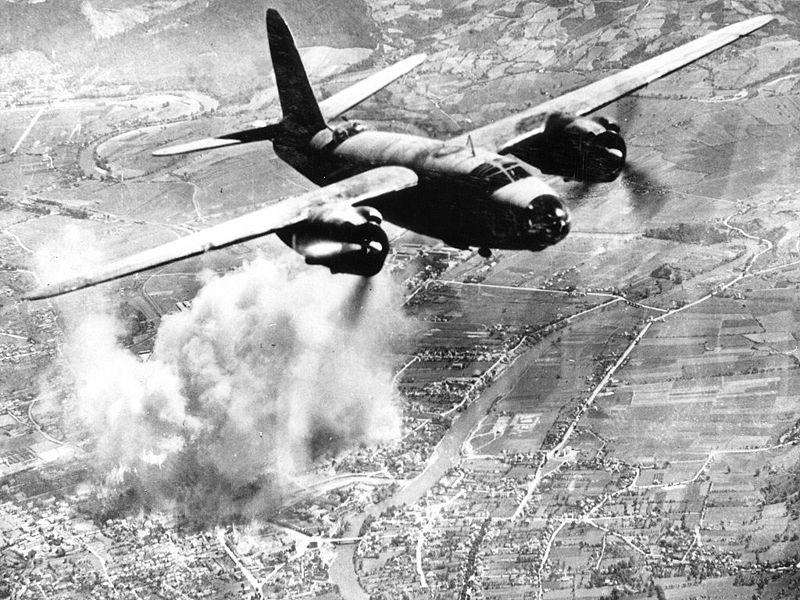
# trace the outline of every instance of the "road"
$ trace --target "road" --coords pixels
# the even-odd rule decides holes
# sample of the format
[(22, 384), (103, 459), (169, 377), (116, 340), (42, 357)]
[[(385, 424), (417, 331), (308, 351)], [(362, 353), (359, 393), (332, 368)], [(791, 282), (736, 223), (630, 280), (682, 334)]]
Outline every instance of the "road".
[[(577, 292), (573, 291), (545, 288), (514, 286), (478, 283), (471, 283), (448, 280), (443, 282), (450, 284), (468, 287), (476, 287), (490, 289), (499, 289), (517, 291), (525, 291), (572, 296)], [(577, 293), (584, 296), (593, 296), (611, 298), (624, 301), (633, 306), (640, 308), (665, 313), (669, 310), (644, 304), (637, 301), (631, 300), (623, 295), (606, 292), (581, 291)]]
[(16, 143), (12, 149), (9, 153), (10, 155), (14, 155), (32, 130), (36, 123), (45, 111), (47, 109), (47, 105), (43, 105), (39, 110), (34, 116)]
[(537, 595), (537, 600), (541, 600), (543, 595), (542, 580), (547, 561), (554, 542), (558, 534), (569, 521), (567, 520), (562, 520), (549, 536), (544, 549), (543, 549), (541, 562), (537, 570), (537, 580), (538, 584)]
[(373, 486), (387, 485), (393, 483), (395, 479), (382, 473), (364, 474), (357, 474), (345, 473), (324, 480), (315, 482), (290, 496), (283, 504), (283, 506), (290, 506), (298, 503), (306, 499), (318, 496), (339, 488), (361, 484)]
[(199, 202), (197, 200), (197, 196), (199, 192), (205, 193), (198, 185), (191, 181), (189, 182), (193, 189), (191, 200), (193, 207), (195, 211), (198, 222), (205, 222), (206, 219), (202, 212)]
[(10, 237), (26, 252), (30, 254), (34, 254), (34, 251), (27, 246), (23, 242), (18, 235), (10, 231), (10, 226), (1, 231)]
[(225, 539), (225, 533), (223, 528), (217, 528), (216, 533), (216, 537), (217, 541), (220, 546), (239, 569), (243, 576), (249, 583), (256, 593), (263, 596), (260, 585), (254, 576), (241, 561), (234, 551), (230, 548)]
[(91, 546), (87, 544), (83, 544), (87, 551), (92, 554), (98, 562), (101, 568), (103, 575), (107, 581), (112, 590), (116, 590), (114, 583), (107, 569), (106, 563), (103, 557)]

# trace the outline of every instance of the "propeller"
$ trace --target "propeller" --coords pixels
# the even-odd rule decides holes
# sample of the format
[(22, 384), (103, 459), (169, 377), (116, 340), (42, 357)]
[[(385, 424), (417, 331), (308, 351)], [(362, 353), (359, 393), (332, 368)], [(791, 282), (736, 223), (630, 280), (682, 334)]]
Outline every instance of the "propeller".
[[(640, 218), (648, 219), (656, 215), (663, 207), (670, 196), (670, 189), (653, 175), (653, 169), (645, 165), (647, 158), (628, 152), (619, 180), (625, 191), (628, 203), (635, 214)], [(640, 113), (639, 101), (636, 95), (623, 98), (617, 102), (616, 120), (623, 136), (635, 129), (636, 120)], [(589, 182), (578, 182), (568, 189), (565, 199), (573, 206), (581, 206), (591, 199), (597, 197), (596, 184)], [(603, 194), (606, 188), (600, 188)]]

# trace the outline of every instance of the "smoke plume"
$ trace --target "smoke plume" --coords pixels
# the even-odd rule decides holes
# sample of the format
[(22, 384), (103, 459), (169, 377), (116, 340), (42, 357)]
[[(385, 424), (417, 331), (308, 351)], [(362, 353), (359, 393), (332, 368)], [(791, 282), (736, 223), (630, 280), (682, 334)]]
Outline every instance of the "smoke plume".
[[(256, 514), (277, 504), (288, 476), (307, 468), (318, 457), (337, 453), (351, 446), (389, 441), (399, 434), (401, 419), (394, 398), (388, 340), (406, 326), (399, 304), (400, 295), (383, 274), (366, 282), (347, 276), (333, 276), (323, 269), (257, 259), (224, 276), (208, 275), (190, 310), (163, 317), (150, 361), (142, 362), (118, 342), (122, 329), (107, 301), (95, 290), (69, 297), (59, 304), (68, 332), (63, 351), (75, 375), (77, 412), (95, 439), (93, 454), (99, 468), (134, 492), (144, 502), (163, 506), (166, 502), (190, 518), (215, 521)], [(81, 259), (86, 260), (85, 241), (81, 245)]]

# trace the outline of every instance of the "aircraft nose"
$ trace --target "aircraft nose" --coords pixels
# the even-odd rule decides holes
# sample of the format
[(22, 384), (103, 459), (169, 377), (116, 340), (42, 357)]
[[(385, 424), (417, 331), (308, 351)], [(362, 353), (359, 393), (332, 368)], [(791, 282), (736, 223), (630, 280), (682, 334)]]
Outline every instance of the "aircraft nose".
[(539, 197), (529, 205), (530, 217), (530, 234), (540, 237), (541, 241), (548, 245), (552, 245), (564, 239), (570, 230), (570, 216), (565, 206), (554, 195), (545, 198)]

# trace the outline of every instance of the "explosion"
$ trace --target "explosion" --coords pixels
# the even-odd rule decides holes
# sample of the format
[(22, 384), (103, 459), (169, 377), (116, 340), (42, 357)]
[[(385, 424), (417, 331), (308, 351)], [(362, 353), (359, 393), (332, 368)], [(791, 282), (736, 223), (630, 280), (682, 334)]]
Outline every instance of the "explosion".
[(76, 409), (95, 440), (93, 455), (99, 469), (136, 490), (136, 495), (149, 506), (172, 506), (189, 518), (214, 522), (237, 517), (250, 517), (276, 506), (288, 477), (309, 467), (315, 460), (357, 445), (386, 443), (400, 435), (401, 415), (395, 403), (388, 344), (393, 335), (407, 328), (397, 293), (387, 275), (364, 281), (329, 274), (321, 269), (277, 264), (261, 257), (224, 276), (208, 275), (190, 310), (165, 316), (158, 330), (152, 359), (144, 363), (118, 343), (122, 328), (96, 290), (59, 304), (69, 331), (63, 351), (76, 377)]

